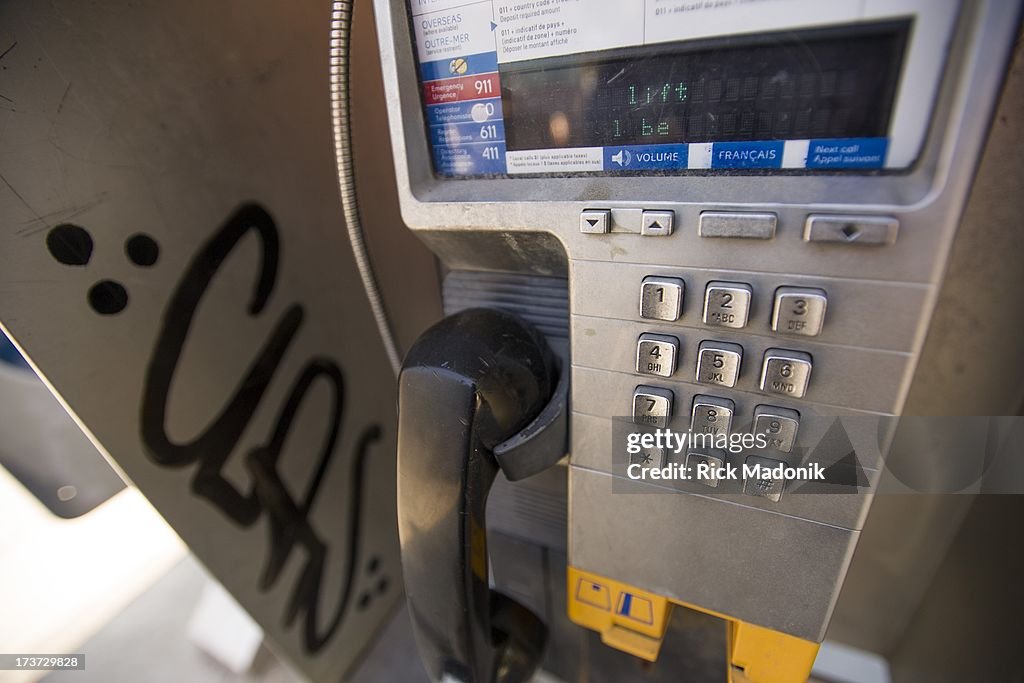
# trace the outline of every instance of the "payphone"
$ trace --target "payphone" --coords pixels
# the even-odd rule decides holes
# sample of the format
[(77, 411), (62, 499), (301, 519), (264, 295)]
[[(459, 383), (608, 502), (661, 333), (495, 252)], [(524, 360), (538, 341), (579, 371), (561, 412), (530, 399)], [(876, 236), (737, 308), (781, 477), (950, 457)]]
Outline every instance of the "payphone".
[[(511, 308), (541, 321), (557, 316), (543, 306), (551, 278), (567, 279), (569, 392), (567, 601), (570, 620), (600, 633), (606, 645), (655, 661), (674, 604), (728, 621), (728, 671), (734, 680), (794, 681), (807, 679), (865, 520), (887, 447), (886, 419), (900, 414), (933, 312), (938, 289), (1018, 26), (1018, 2), (734, 0), (710, 3), (685, 0), (376, 0), (376, 12), (402, 216), (445, 265), (455, 283), (445, 293), (509, 309), (501, 283), (521, 294)], [(711, 446), (621, 448), (633, 433), (672, 429), (726, 439)], [(845, 429), (828, 477), (808, 496), (794, 477), (833, 443), (836, 423)], [(732, 448), (728, 438), (741, 432), (761, 439)], [(717, 476), (661, 478), (699, 468)], [(419, 640), (462, 638), (458, 632), (425, 634)]]

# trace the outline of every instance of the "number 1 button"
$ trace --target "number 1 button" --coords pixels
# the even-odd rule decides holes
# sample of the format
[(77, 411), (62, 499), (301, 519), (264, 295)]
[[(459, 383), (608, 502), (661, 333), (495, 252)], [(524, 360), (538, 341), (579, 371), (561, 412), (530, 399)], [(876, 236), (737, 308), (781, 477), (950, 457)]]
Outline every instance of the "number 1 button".
[(640, 314), (641, 318), (669, 321), (675, 321), (679, 319), (682, 313), (682, 303), (685, 286), (683, 280), (677, 278), (649, 276), (642, 281), (640, 303)]

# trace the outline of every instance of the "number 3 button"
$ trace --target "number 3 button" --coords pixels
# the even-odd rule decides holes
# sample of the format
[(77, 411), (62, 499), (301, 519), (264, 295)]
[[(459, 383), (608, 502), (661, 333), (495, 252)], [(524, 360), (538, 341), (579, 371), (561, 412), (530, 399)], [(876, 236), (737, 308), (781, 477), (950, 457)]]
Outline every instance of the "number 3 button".
[(793, 335), (814, 336), (820, 334), (823, 325), (827, 301), (826, 293), (819, 289), (788, 287), (779, 287), (775, 293), (774, 308), (772, 320), (772, 331)]

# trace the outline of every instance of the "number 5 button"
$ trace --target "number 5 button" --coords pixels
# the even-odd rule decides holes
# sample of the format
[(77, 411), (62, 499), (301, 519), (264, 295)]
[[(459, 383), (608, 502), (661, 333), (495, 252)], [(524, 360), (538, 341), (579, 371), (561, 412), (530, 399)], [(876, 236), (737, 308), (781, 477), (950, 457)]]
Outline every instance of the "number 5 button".
[(640, 303), (640, 314), (641, 318), (669, 321), (675, 321), (680, 318), (682, 311), (682, 303), (685, 286), (683, 280), (677, 278), (649, 276), (642, 281)]
[(772, 327), (773, 331), (794, 335), (817, 336), (821, 331), (823, 324), (827, 302), (826, 292), (819, 289), (788, 287), (779, 287), (775, 293)]
[(703, 341), (699, 346), (696, 375), (696, 380), (701, 383), (717, 385), (734, 388), (739, 372), (743, 348), (736, 344), (713, 341)]

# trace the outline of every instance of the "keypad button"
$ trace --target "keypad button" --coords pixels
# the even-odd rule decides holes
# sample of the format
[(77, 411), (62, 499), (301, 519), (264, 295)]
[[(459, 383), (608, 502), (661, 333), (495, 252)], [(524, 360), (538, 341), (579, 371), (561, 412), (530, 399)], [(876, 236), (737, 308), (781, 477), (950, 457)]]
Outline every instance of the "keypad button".
[(654, 319), (668, 321), (677, 321), (682, 315), (682, 305), (685, 288), (684, 281), (678, 278), (650, 276), (644, 278), (641, 285), (640, 308), (640, 317), (647, 319)]
[(727, 387), (734, 387), (739, 374), (743, 349), (737, 344), (713, 341), (703, 341), (699, 347), (696, 374), (696, 381), (705, 384), (712, 384)]
[(724, 238), (773, 239), (776, 230), (777, 218), (775, 214), (720, 212), (705, 211), (701, 213), (698, 228), (698, 234), (705, 238)]
[(775, 502), (780, 501), (784, 491), (786, 480), (770, 476), (772, 470), (783, 464), (782, 462), (758, 456), (748, 456), (745, 462), (747, 467), (759, 466), (758, 472), (759, 476), (745, 477), (743, 487), (743, 492), (748, 495), (766, 498)]
[(741, 283), (723, 282), (715, 281), (708, 284), (705, 291), (703, 321), (706, 325), (739, 329), (746, 326), (748, 319), (751, 297), (751, 286)]
[(691, 431), (696, 434), (729, 435), (733, 416), (735, 412), (735, 403), (728, 399), (704, 395), (699, 395), (694, 398), (691, 419)]
[(633, 422), (662, 428), (666, 427), (672, 415), (674, 395), (671, 390), (642, 385), (636, 387), (633, 397)]
[(754, 435), (762, 434), (766, 436), (768, 448), (787, 453), (791, 452), (794, 447), (799, 426), (800, 415), (798, 411), (790, 409), (766, 405), (760, 405), (755, 408), (754, 415)]
[(671, 377), (676, 371), (679, 353), (679, 339), (673, 336), (654, 334), (644, 334), (638, 339), (636, 361), (636, 369), (638, 373), (663, 377)]
[(649, 447), (641, 446), (639, 452), (629, 454), (629, 465), (638, 465), (644, 469), (658, 469), (664, 467), (665, 453), (665, 449), (654, 446)]
[(593, 210), (589, 209), (582, 211), (580, 218), (580, 230), (582, 233), (595, 234), (603, 234), (609, 232), (611, 220), (611, 212), (608, 210)]
[(805, 395), (812, 370), (812, 358), (808, 353), (774, 348), (765, 351), (760, 382), (760, 389), (765, 392), (782, 395), (794, 398), (800, 398)]
[(848, 244), (866, 246), (882, 246), (891, 244), (896, 241), (899, 225), (897, 218), (880, 216), (858, 216), (810, 215), (805, 222), (804, 240), (808, 242)]
[(710, 454), (691, 452), (686, 455), (686, 461), (685, 465), (692, 480), (713, 488), (717, 488), (719, 483), (718, 473), (725, 464), (723, 459)]
[(781, 287), (775, 291), (772, 325), (774, 331), (792, 335), (813, 336), (820, 334), (823, 325), (827, 303), (827, 295), (823, 290), (811, 288)]
[(674, 213), (671, 211), (663, 211), (645, 210), (642, 215), (641, 231), (641, 235), (650, 236), (666, 236), (671, 235), (673, 231)]

